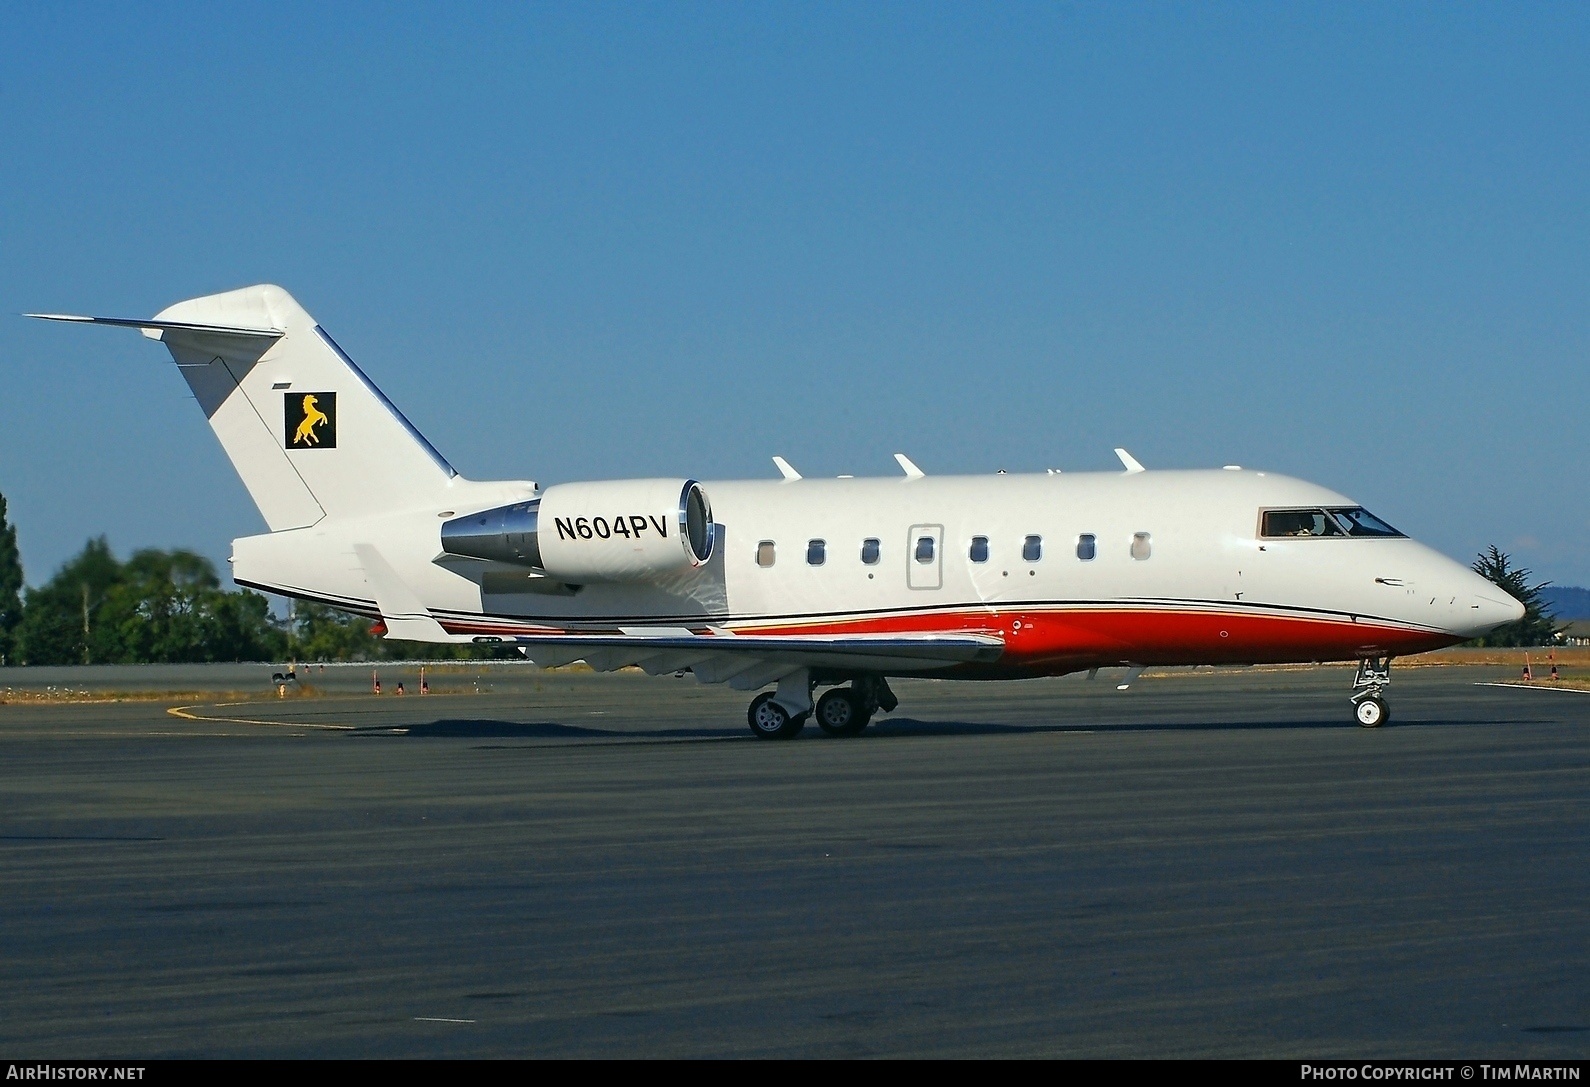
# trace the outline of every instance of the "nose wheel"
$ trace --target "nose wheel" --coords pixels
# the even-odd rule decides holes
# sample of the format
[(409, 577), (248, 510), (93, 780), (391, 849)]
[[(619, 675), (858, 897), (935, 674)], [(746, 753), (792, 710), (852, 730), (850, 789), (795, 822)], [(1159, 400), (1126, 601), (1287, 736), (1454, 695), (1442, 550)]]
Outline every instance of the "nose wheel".
[(1360, 726), (1367, 728), (1378, 728), (1389, 719), (1389, 710), (1384, 700), (1378, 697), (1369, 696), (1364, 698), (1356, 703), (1354, 709), (1355, 718)]
[(1383, 694), (1384, 688), (1390, 684), (1390, 657), (1361, 659), (1354, 683), (1354, 692), (1351, 697), (1356, 722), (1363, 728), (1378, 728), (1390, 721), (1390, 710)]

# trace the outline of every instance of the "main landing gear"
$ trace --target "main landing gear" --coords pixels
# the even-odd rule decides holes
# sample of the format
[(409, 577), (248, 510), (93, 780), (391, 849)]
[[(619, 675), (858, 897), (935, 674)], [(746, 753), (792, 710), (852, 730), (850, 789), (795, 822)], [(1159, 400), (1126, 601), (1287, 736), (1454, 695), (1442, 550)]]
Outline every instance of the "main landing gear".
[(849, 687), (837, 687), (825, 693), (812, 708), (808, 673), (802, 672), (781, 681), (777, 691), (765, 692), (753, 700), (748, 711), (748, 722), (754, 735), (762, 739), (792, 739), (801, 731), (809, 717), (815, 716), (816, 722), (826, 735), (836, 737), (851, 737), (859, 735), (878, 711), (890, 712), (899, 704), (884, 677), (866, 676), (855, 679)]
[(1359, 725), (1365, 728), (1377, 728), (1390, 721), (1390, 710), (1383, 696), (1384, 688), (1390, 684), (1390, 656), (1361, 660), (1354, 682), (1354, 692), (1351, 697), (1355, 719)]
[(810, 713), (793, 714), (775, 700), (777, 692), (764, 692), (753, 700), (748, 710), (748, 723), (753, 733), (760, 739), (792, 739), (802, 730)]

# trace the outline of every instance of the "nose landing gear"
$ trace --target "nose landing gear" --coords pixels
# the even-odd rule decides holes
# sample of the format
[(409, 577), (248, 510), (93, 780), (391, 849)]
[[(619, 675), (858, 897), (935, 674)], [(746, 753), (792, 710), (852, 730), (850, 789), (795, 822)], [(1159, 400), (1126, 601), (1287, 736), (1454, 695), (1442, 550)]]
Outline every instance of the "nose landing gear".
[(1390, 657), (1361, 659), (1354, 682), (1354, 691), (1350, 699), (1354, 708), (1354, 718), (1359, 725), (1365, 728), (1377, 728), (1390, 721), (1390, 711), (1383, 694), (1384, 688), (1390, 684)]

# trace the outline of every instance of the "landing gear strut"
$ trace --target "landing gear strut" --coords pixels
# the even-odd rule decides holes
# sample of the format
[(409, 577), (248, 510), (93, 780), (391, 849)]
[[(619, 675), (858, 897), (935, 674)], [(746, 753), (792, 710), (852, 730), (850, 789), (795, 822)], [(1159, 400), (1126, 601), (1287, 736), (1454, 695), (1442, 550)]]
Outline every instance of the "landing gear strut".
[(1354, 717), (1359, 725), (1366, 728), (1380, 727), (1390, 720), (1390, 710), (1383, 696), (1383, 689), (1390, 684), (1390, 657), (1361, 659), (1354, 682), (1354, 692), (1350, 699), (1354, 707)]

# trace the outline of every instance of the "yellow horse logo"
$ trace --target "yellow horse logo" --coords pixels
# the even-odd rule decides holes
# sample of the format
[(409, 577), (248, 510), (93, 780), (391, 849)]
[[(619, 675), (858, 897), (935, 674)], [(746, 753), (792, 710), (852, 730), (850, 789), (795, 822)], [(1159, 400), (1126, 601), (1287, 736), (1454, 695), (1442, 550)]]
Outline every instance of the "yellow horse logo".
[(317, 407), (317, 397), (311, 394), (303, 397), (302, 405), (303, 417), (294, 434), (292, 444), (319, 445), (319, 440), (315, 432), (317, 428), (329, 421), (329, 417)]

